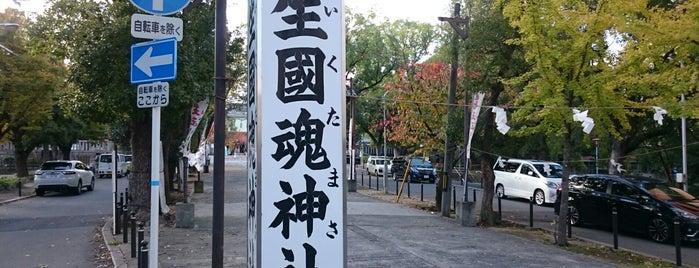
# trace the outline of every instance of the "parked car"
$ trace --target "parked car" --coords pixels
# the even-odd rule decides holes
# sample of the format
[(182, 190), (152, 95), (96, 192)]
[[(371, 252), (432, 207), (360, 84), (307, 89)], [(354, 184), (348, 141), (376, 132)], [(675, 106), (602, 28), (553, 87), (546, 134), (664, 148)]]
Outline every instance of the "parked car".
[(382, 157), (378, 156), (370, 156), (367, 161), (366, 166), (366, 170), (368, 174), (373, 174), (379, 176), (383, 176), (384, 164), (388, 164), (389, 163), (385, 163), (386, 159)]
[[(110, 177), (112, 173), (114, 167), (112, 162), (113, 154), (108, 153), (98, 155), (95, 159), (96, 173), (99, 178), (106, 177)], [(127, 171), (127, 164), (125, 160), (125, 154), (117, 154), (116, 168), (116, 172), (117, 178), (126, 175)]]
[[(674, 236), (673, 225), (674, 219), (678, 219), (680, 224), (680, 238), (685, 241), (699, 241), (699, 199), (684, 191), (659, 180), (645, 179), (625, 178), (613, 175), (599, 174), (588, 174), (586, 175), (573, 175), (570, 179), (568, 204), (571, 224), (576, 225), (585, 224), (608, 227), (612, 225), (612, 210), (616, 207), (618, 223), (620, 230), (647, 235), (651, 239), (657, 242), (667, 242), (672, 241)], [(555, 211), (559, 210), (558, 203)]]
[(403, 166), (407, 164), (407, 162), (406, 158), (402, 157), (394, 157), (389, 161), (388, 166), (387, 168), (390, 173), (390, 174), (394, 175), (395, 174), (394, 171), (395, 171), (397, 167)]
[[(402, 180), (407, 171), (407, 179), (411, 182), (425, 182), (434, 183), (437, 178), (437, 172), (435, 168), (430, 161), (421, 157), (411, 157), (407, 163), (398, 163), (392, 167), (393, 176), (394, 180)], [(408, 165), (411, 168), (407, 169)]]
[(553, 162), (534, 160), (510, 159), (498, 158), (493, 168), (495, 177), (494, 183), (497, 196), (502, 197), (513, 197), (529, 199), (533, 197), (535, 203), (540, 206), (547, 204), (552, 204), (556, 201), (557, 190), (560, 186), (562, 179), (563, 168), (560, 164)]
[(37, 196), (43, 196), (46, 191), (59, 191), (64, 192), (71, 191), (76, 194), (81, 194), (84, 187), (89, 191), (94, 190), (95, 184), (94, 174), (87, 165), (80, 161), (74, 160), (58, 160), (44, 162), (39, 169), (34, 174), (34, 189)]

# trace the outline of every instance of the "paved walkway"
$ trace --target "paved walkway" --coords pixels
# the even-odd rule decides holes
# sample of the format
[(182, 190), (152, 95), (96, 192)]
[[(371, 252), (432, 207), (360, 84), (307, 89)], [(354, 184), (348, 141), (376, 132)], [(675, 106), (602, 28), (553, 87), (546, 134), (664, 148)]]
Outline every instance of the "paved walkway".
[[(523, 267), (610, 267), (614, 266), (588, 257), (569, 252), (555, 246), (542, 244), (481, 227), (463, 227), (452, 219), (445, 218), (433, 213), (408, 207), (404, 205), (384, 201), (365, 195), (360, 192), (347, 193), (347, 267)], [(204, 193), (194, 194), (191, 199), (195, 206), (195, 227), (190, 229), (169, 227), (161, 224), (159, 236), (159, 267), (210, 267), (212, 247), (212, 172), (200, 176), (205, 184)], [(224, 267), (247, 267), (246, 250), (247, 242), (245, 189), (239, 189), (246, 179), (246, 172), (244, 164), (226, 162), (226, 175), (224, 246)], [(112, 236), (110, 220), (102, 230), (116, 267), (137, 267), (136, 259), (130, 257), (130, 244), (120, 244), (122, 235)], [(236, 187), (230, 187), (229, 182), (236, 182)]]

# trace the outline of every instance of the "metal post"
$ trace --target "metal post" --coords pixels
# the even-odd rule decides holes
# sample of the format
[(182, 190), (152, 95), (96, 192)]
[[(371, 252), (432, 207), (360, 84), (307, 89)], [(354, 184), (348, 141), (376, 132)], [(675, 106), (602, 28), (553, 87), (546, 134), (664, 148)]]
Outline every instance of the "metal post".
[(678, 267), (682, 266), (681, 244), (680, 227), (680, 225), (679, 218), (675, 217), (673, 220), (674, 232), (674, 236), (676, 255), (676, 266)]
[[(123, 221), (123, 243), (128, 243), (128, 219), (129, 221), (128, 212), (128, 208), (126, 208), (122, 206), (122, 213), (121, 213)], [(133, 229), (133, 226), (130, 227)]]
[(530, 197), (529, 201), (529, 227), (532, 228), (533, 228), (533, 210), (534, 198), (532, 197)]
[[(423, 200), (424, 196), (424, 185), (422, 182), (420, 185), (420, 198), (421, 202), (425, 200)], [(410, 193), (410, 183), (408, 183), (408, 193)]]
[(456, 191), (455, 186), (452, 186), (452, 200), (453, 198), (452, 203), (453, 207), (456, 211)]
[(214, 160), (212, 226), (212, 268), (222, 268), (224, 256), (224, 226), (225, 182), (224, 159), (226, 116), (226, 63), (227, 34), (226, 17), (227, 0), (216, 0), (215, 5), (215, 69), (214, 67), (215, 89), (214, 126)]
[(142, 267), (142, 260), (144, 256), (142, 256), (140, 248), (141, 243), (144, 242), (144, 224), (141, 222), (139, 222), (138, 225), (138, 241), (133, 244), (135, 244), (139, 246), (138, 253), (138, 257), (137, 261), (138, 265), (139, 268)]
[(18, 190), (18, 196), (21, 197), (22, 195), (22, 189), (23, 183), (22, 185), (21, 179), (18, 178), (17, 184)]
[(116, 211), (115, 216), (116, 216), (114, 229), (115, 235), (117, 235), (121, 234), (121, 221), (119, 220), (121, 216), (123, 206), (122, 205), (123, 200), (123, 196), (122, 196), (120, 201), (117, 202), (116, 207)]
[[(384, 193), (387, 194), (388, 192), (387, 187), (386, 189), (388, 179), (387, 178), (387, 160), (388, 162), (387, 155), (387, 143), (386, 145), (387, 140), (386, 135), (387, 137), (386, 118), (386, 95), (389, 91), (387, 89), (385, 93), (384, 93), (382, 98), (383, 102), (383, 135), (382, 133), (383, 139), (383, 154), (384, 158), (383, 163), (383, 173), (384, 189)], [(377, 180), (377, 190), (379, 190), (378, 187), (378, 177)]]
[(474, 187), (473, 192), (473, 201), (475, 204), (476, 200), (476, 190)]
[(502, 219), (502, 211), (501, 200), (501, 196), (496, 194), (498, 202), (498, 214), (499, 220), (501, 223)]
[(598, 138), (593, 138), (593, 140), (595, 144), (595, 174), (599, 174), (598, 161), (598, 151), (599, 143), (600, 139)]
[(130, 223), (131, 227), (130, 231), (131, 235), (131, 258), (137, 257), (136, 256), (136, 246), (139, 242), (136, 239), (136, 217), (134, 212), (131, 212), (130, 217)]
[(364, 173), (361, 173), (361, 186), (364, 186)]
[(149, 261), (148, 254), (149, 254), (148, 243), (147, 241), (142, 241), (140, 244), (140, 256), (138, 266), (140, 268), (148, 268), (149, 264), (148, 259)]
[(128, 208), (129, 200), (129, 193), (128, 188), (129, 187), (125, 188), (124, 200), (124, 204), (123, 206)]
[(618, 249), (618, 217), (617, 208), (615, 204), (612, 209), (612, 219), (613, 239), (613, 249), (616, 250)]
[(570, 207), (568, 207), (567, 223), (568, 233), (568, 238), (572, 238), (572, 229), (571, 216), (572, 208)]

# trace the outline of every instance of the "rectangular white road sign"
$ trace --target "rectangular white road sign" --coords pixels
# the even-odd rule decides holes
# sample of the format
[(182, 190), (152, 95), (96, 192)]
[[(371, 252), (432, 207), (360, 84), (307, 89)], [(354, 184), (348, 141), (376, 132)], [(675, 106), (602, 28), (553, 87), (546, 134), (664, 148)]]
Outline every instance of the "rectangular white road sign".
[(161, 39), (171, 37), (175, 37), (177, 41), (181, 41), (183, 34), (183, 22), (181, 18), (158, 16), (143, 14), (132, 14), (131, 19), (131, 35), (136, 38), (153, 39)]
[(137, 107), (140, 108), (163, 107), (169, 104), (169, 82), (154, 82), (156, 83), (143, 84), (138, 86), (137, 91)]

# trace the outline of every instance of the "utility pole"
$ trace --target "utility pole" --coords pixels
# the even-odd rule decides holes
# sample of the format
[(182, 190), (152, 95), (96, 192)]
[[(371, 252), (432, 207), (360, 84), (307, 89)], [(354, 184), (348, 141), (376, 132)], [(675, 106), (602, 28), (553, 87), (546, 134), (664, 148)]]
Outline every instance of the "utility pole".
[[(450, 134), (447, 130), (449, 125), (454, 123), (454, 108), (456, 101), (456, 92), (458, 57), (458, 47), (459, 41), (456, 35), (452, 39), (452, 58), (450, 78), (450, 83), (448, 97), (447, 126), (445, 128), (445, 155), (443, 165), (443, 171), (441, 179), (439, 180), (441, 188), (441, 214), (445, 217), (449, 217), (451, 213), (451, 196), (449, 192), (451, 185), (449, 174), (453, 167), (454, 143), (450, 138)], [(461, 6), (457, 2), (454, 7), (454, 18), (449, 18), (439, 17), (439, 21), (447, 21), (463, 40), (468, 37), (468, 18), (464, 19), (460, 18), (460, 12)], [(467, 26), (465, 31), (460, 26), (464, 24)]]

